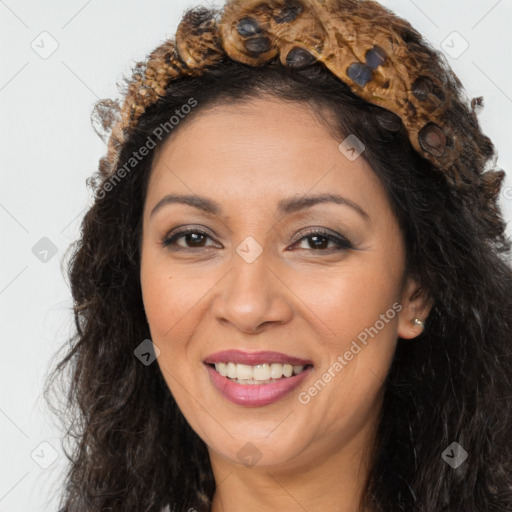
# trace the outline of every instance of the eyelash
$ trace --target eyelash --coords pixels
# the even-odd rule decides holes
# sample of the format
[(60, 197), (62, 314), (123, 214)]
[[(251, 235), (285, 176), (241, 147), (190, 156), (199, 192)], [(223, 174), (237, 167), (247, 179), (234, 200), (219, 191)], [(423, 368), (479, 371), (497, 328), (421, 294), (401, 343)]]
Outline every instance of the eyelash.
[[(314, 228), (300, 232), (299, 234), (300, 238), (292, 245), (294, 245), (308, 238), (315, 236), (319, 236), (335, 243), (336, 243), (337, 247), (325, 249), (309, 249), (313, 251), (319, 252), (338, 251), (353, 249), (354, 247), (350, 241), (344, 237), (340, 236), (336, 236), (326, 230), (319, 228)], [(178, 232), (169, 237), (166, 237), (162, 242), (162, 247), (170, 248), (178, 239), (190, 234), (199, 234), (212, 239), (212, 237), (202, 230), (195, 228), (189, 228)], [(201, 249), (206, 247), (181, 247), (177, 249), (172, 250), (186, 250)]]

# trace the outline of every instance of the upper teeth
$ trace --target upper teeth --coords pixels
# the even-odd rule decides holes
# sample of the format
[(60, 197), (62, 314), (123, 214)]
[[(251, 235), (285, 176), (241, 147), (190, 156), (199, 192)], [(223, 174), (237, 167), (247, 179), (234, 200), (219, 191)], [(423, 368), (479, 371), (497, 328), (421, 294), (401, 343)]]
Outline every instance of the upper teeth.
[(276, 363), (272, 364), (258, 364), (254, 366), (229, 362), (230, 363), (215, 363), (215, 370), (223, 376), (235, 379), (247, 380), (251, 379), (261, 381), (269, 380), (270, 378), (275, 379), (281, 378), (282, 376), (289, 377), (293, 374), (297, 375), (303, 371), (304, 367), (303, 365), (280, 364)]

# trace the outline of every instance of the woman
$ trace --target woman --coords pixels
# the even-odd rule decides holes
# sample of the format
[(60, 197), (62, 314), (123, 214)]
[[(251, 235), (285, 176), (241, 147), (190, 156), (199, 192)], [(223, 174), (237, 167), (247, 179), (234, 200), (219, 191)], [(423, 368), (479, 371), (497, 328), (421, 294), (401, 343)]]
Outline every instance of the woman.
[(75, 306), (76, 336), (56, 371), (73, 370), (68, 402), (72, 418), (68, 433), (75, 440), (62, 510), (213, 511), (503, 511), (512, 509), (511, 445), (512, 363), (510, 333), (512, 317), (510, 245), (497, 201), (505, 172), (495, 169), (495, 147), (478, 126), (479, 97), (469, 105), (461, 83), (434, 49), (409, 24), (375, 2), (351, 0), (233, 0), (220, 11), (200, 7), (186, 12), (174, 40), (165, 42), (134, 68), (121, 104), (103, 100), (95, 111), (97, 126), (110, 141), (92, 185), (96, 198), (84, 219), (69, 271)]

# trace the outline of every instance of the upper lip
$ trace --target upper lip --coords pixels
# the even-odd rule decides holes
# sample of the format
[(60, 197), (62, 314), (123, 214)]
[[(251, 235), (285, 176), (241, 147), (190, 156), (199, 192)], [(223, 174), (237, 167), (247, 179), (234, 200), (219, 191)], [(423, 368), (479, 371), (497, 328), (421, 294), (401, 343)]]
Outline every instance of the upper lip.
[(248, 352), (237, 350), (227, 350), (214, 353), (208, 356), (203, 362), (207, 364), (222, 363), (231, 362), (237, 364), (243, 364), (250, 365), (279, 363), (283, 364), (300, 365), (304, 366), (309, 365), (313, 365), (311, 361), (281, 353), (272, 351)]

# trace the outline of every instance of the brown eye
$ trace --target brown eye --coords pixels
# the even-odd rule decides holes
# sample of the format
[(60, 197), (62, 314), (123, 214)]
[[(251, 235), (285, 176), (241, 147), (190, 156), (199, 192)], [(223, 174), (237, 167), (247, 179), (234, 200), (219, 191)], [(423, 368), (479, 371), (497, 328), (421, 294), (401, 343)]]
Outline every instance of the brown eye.
[[(206, 232), (196, 229), (187, 229), (176, 233), (171, 236), (166, 238), (162, 242), (163, 247), (177, 246), (183, 248), (200, 248), (205, 247), (205, 242), (207, 238), (211, 238)], [(186, 239), (185, 240), (185, 245), (180, 244), (176, 244), (177, 239), (178, 240), (182, 238)]]
[[(324, 230), (320, 230), (316, 229), (308, 232), (303, 232), (298, 236), (302, 237), (293, 245), (295, 245), (305, 240), (310, 240), (309, 247), (316, 251), (325, 251), (333, 248), (335, 251), (352, 249), (353, 247), (350, 241), (340, 235), (335, 235)], [(332, 242), (336, 245), (333, 247), (328, 247), (329, 242)]]
[(308, 235), (310, 236), (304, 238), (303, 240), (308, 240), (310, 244), (310, 247), (316, 249), (327, 249), (329, 244), (333, 240), (329, 240), (327, 237), (318, 235)]

